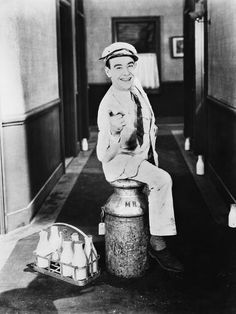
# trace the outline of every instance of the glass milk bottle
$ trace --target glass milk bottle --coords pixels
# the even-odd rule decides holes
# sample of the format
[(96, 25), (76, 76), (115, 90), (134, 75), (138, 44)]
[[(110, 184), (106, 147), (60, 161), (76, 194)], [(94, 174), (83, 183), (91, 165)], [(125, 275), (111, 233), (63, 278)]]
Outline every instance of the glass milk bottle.
[(36, 248), (35, 252), (37, 256), (37, 262), (36, 262), (38, 267), (45, 268), (49, 266), (49, 261), (47, 258), (43, 258), (45, 257), (51, 253), (50, 245), (48, 239), (48, 232), (45, 230), (41, 230), (39, 233), (39, 241)]
[(204, 175), (204, 164), (203, 157), (202, 155), (198, 155), (198, 159), (196, 165), (196, 174), (199, 175)]
[(188, 136), (185, 141), (184, 147), (186, 151), (189, 151), (190, 149), (190, 139)]
[(87, 279), (87, 259), (85, 253), (83, 249), (83, 242), (81, 241), (77, 241), (79, 242), (74, 242), (74, 254), (72, 260), (72, 266), (76, 267), (73, 272), (73, 279), (76, 280), (83, 280)]
[(62, 233), (59, 233), (58, 226), (53, 226), (55, 225), (51, 226), (50, 233), (49, 242), (53, 251), (52, 256), (52, 260), (57, 261), (59, 260), (59, 251), (61, 250), (62, 242)]
[(98, 271), (97, 260), (97, 252), (94, 246), (93, 241), (92, 235), (87, 235), (89, 236), (85, 237), (85, 242), (84, 251), (87, 258), (87, 261), (89, 265), (89, 270), (90, 274), (96, 273)]
[(73, 256), (72, 243), (72, 241), (67, 239), (64, 239), (62, 245), (62, 251), (60, 259), (61, 265), (61, 274), (64, 276), (68, 277), (72, 276), (73, 272), (73, 267), (69, 265), (63, 265), (66, 264), (71, 264)]
[(232, 228), (236, 228), (236, 204), (231, 204), (230, 209), (230, 211), (228, 217), (228, 226)]

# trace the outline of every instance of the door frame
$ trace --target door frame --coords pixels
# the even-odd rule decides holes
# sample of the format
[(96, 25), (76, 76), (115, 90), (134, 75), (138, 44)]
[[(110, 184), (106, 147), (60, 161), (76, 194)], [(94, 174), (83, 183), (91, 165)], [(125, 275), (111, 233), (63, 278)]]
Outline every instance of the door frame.
[[(76, 95), (75, 84), (76, 80), (74, 68), (75, 68), (74, 33), (73, 4), (71, 0), (57, 0), (57, 30), (58, 34), (57, 38), (58, 44), (58, 64), (59, 86), (59, 92), (61, 100), (61, 119), (62, 141), (62, 153), (63, 157), (73, 157), (77, 156), (79, 150), (77, 144), (78, 140), (77, 127), (77, 114)], [(67, 60), (62, 50), (66, 51), (67, 47), (65, 37), (65, 33), (63, 33), (61, 14), (61, 9), (62, 5), (64, 9), (68, 10), (67, 12), (70, 16), (70, 23), (67, 25), (70, 30), (68, 36), (71, 38), (67, 39), (70, 41), (69, 46), (67, 53)], [(67, 89), (63, 83), (63, 76), (65, 72), (63, 74), (63, 69), (67, 69), (66, 61), (69, 60), (70, 64), (68, 74), (70, 78), (66, 81)], [(66, 99), (71, 101), (67, 102), (67, 108), (66, 105)]]
[(196, 154), (204, 155), (206, 158), (207, 145), (205, 133), (207, 135), (206, 114), (207, 114), (206, 105), (207, 74), (207, 41), (207, 9), (203, 18), (195, 20), (190, 17), (189, 12), (193, 12), (195, 9), (195, 0), (185, 0), (184, 13), (184, 134), (186, 138), (190, 136), (191, 142), (191, 148), (194, 152)]
[(78, 138), (80, 141), (84, 138), (89, 139), (89, 118), (88, 95), (88, 86), (87, 63), (86, 36), (86, 29), (84, 11), (83, 4), (83, 0), (73, 0), (75, 5), (74, 9), (75, 27), (75, 40), (76, 62), (76, 68), (77, 84), (76, 88), (77, 92), (76, 96), (77, 104), (77, 112), (78, 134)]
[(5, 199), (6, 201), (5, 194), (6, 196), (5, 189), (5, 180), (4, 167), (3, 148), (3, 135), (2, 128), (1, 110), (0, 113), (0, 234), (4, 234), (7, 232), (6, 213), (6, 204)]
[(185, 0), (184, 13), (184, 60), (183, 64), (184, 72), (184, 134), (185, 138), (191, 138), (191, 145), (193, 144), (194, 124), (194, 119), (195, 97), (195, 36), (194, 21), (189, 17), (189, 12), (194, 10), (195, 6), (195, 0)]
[(205, 18), (203, 18), (201, 22), (195, 20), (195, 67), (196, 87), (196, 91), (195, 98), (196, 96), (195, 108), (194, 131), (194, 135), (195, 141), (194, 150), (196, 154), (204, 155), (206, 157), (207, 146), (206, 137), (207, 131), (206, 116), (207, 112), (206, 107), (206, 97), (205, 99), (206, 91), (206, 59), (207, 59), (205, 46), (206, 42), (205, 38), (206, 34), (205, 29), (206, 25), (205, 24)]

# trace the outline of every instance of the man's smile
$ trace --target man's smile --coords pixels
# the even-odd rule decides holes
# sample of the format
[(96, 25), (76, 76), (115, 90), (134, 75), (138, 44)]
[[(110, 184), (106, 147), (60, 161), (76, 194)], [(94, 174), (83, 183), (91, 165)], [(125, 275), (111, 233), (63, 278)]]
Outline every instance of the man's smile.
[(120, 78), (121, 81), (129, 81), (133, 78), (131, 77), (127, 78)]

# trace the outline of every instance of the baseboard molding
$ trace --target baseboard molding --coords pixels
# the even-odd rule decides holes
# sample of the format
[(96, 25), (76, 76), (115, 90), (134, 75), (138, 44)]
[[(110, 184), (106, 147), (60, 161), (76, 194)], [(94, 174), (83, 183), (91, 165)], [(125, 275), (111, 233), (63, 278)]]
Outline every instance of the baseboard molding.
[[(184, 116), (184, 102), (183, 81), (163, 81), (159, 90), (146, 90), (148, 96), (150, 101), (153, 108), (154, 113), (156, 117), (167, 117)], [(111, 85), (107, 83), (89, 83), (89, 115), (90, 125), (96, 124), (97, 114), (99, 104), (106, 92)]]
[(231, 204), (236, 203), (236, 199), (235, 198), (230, 192), (227, 187), (216, 172), (210, 163), (207, 164), (207, 169), (210, 177), (214, 183), (217, 189), (227, 204)]
[(173, 130), (172, 132), (178, 145), (184, 159), (203, 198), (208, 208), (211, 215), (215, 222), (219, 225), (226, 226), (227, 224), (228, 215), (229, 207), (222, 196), (217, 188), (215, 183), (210, 176), (208, 172), (208, 165), (206, 165), (207, 169), (204, 176), (200, 176), (196, 174), (196, 164), (197, 158), (192, 151), (185, 151), (184, 146), (185, 139), (181, 130)]
[(34, 198), (25, 208), (22, 208), (16, 211), (9, 213), (6, 215), (7, 225), (7, 232), (11, 231), (18, 228), (26, 225), (29, 224), (35, 215), (39, 210), (44, 201), (58, 181), (63, 174), (64, 172), (64, 168), (63, 163), (60, 163), (53, 173), (46, 182)]
[(236, 114), (236, 108), (230, 104), (227, 103), (217, 99), (211, 96), (207, 96), (207, 101), (208, 101), (221, 108), (224, 110), (234, 114), (235, 116)]
[(236, 197), (236, 185), (235, 187), (236, 174), (234, 170), (236, 166), (235, 151), (236, 140), (235, 136), (236, 128), (236, 121), (235, 119), (236, 109), (221, 101), (207, 97), (207, 144), (207, 158), (212, 179), (215, 183), (219, 191), (227, 202), (235, 203)]

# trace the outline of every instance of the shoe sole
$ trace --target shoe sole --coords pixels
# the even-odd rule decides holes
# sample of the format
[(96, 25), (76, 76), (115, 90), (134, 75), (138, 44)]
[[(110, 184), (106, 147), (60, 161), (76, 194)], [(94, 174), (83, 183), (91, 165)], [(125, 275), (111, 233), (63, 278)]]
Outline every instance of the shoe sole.
[(161, 268), (167, 271), (177, 273), (179, 274), (184, 272), (183, 271), (174, 269), (173, 268), (169, 268), (165, 266), (164, 266), (158, 258), (158, 257), (151, 253), (153, 252), (149, 251), (148, 252), (148, 253), (151, 257), (157, 261)]

